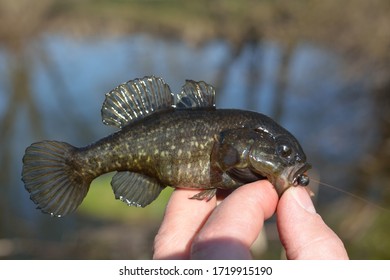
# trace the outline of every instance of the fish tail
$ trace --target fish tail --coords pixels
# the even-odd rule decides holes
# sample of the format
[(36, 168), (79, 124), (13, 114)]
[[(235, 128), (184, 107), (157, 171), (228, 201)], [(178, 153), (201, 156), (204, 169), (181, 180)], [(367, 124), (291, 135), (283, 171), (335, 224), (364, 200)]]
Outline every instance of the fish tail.
[(34, 143), (26, 149), (23, 159), (23, 164), (22, 179), (25, 184), (25, 188), (30, 194), (31, 200), (36, 204), (38, 209), (57, 217), (63, 216), (75, 210), (81, 203), (88, 191), (92, 179), (82, 175), (77, 167), (75, 154), (78, 149), (64, 142), (50, 141), (41, 141), (43, 142)]

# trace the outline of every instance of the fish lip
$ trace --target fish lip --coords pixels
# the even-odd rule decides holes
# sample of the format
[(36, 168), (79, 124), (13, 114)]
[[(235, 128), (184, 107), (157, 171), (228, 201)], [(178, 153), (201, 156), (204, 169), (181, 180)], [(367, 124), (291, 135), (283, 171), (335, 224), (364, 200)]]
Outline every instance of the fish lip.
[(303, 174), (312, 167), (311, 166), (310, 164), (305, 162), (306, 163), (298, 163), (294, 165), (288, 167), (284, 169), (280, 175), (276, 178), (275, 179), (275, 187), (280, 197), (282, 195), (284, 191), (288, 189), (289, 187), (298, 185), (298, 177)]
[(287, 176), (289, 182), (291, 182), (291, 184), (295, 186), (298, 185), (298, 177), (303, 174), (307, 171), (312, 167), (311, 164), (304, 162), (306, 163), (299, 164), (292, 166), (294, 167), (289, 174), (288, 178)]

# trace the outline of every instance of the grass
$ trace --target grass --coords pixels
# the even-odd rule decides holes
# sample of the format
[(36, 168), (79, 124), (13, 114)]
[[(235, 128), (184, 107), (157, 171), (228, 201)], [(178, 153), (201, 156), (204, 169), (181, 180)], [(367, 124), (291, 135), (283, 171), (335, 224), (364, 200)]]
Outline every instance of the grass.
[(160, 220), (164, 213), (167, 202), (174, 188), (166, 188), (160, 195), (157, 200), (153, 202), (145, 208), (140, 208), (128, 206), (123, 202), (115, 199), (110, 183), (112, 177), (115, 173), (109, 173), (96, 178), (92, 183), (90, 189), (79, 210), (82, 214), (96, 218), (115, 221), (131, 222), (148, 219), (151, 220)]

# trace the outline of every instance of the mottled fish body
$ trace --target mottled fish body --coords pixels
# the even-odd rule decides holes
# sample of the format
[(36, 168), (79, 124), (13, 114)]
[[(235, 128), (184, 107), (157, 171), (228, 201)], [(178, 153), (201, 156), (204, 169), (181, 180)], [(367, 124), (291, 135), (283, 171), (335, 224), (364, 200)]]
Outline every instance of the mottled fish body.
[(202, 189), (193, 199), (211, 199), (215, 194), (217, 189), (234, 189), (246, 183), (267, 178), (273, 183), (280, 195), (291, 185), (307, 185), (308, 177), (303, 173), (311, 166), (306, 163), (306, 158), (297, 140), (287, 131), (267, 116), (254, 112), (230, 109), (215, 109), (215, 92), (213, 87), (203, 82), (187, 81), (178, 95), (173, 95), (168, 86), (162, 79), (151, 76), (133, 80), (119, 86), (108, 94), (101, 110), (104, 124), (118, 126), (119, 131), (88, 146), (79, 149), (63, 142), (45, 141), (35, 143), (28, 147), (24, 156), (22, 178), (31, 198), (41, 210), (56, 216), (63, 216), (77, 208), (87, 193), (92, 180), (104, 173), (116, 171), (111, 183), (115, 196), (130, 205), (143, 207), (154, 201), (166, 186)]

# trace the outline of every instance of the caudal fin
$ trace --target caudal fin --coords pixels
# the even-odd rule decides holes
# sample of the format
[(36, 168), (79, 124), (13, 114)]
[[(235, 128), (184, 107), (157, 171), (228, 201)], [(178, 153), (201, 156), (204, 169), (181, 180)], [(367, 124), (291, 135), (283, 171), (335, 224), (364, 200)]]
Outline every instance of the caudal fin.
[(85, 179), (81, 176), (72, 160), (76, 148), (64, 142), (50, 141), (44, 141), (35, 143), (28, 147), (23, 158), (23, 164), (22, 179), (25, 184), (25, 188), (30, 194), (31, 200), (44, 212), (58, 217), (63, 216), (75, 210), (81, 203), (89, 189), (90, 179)]

